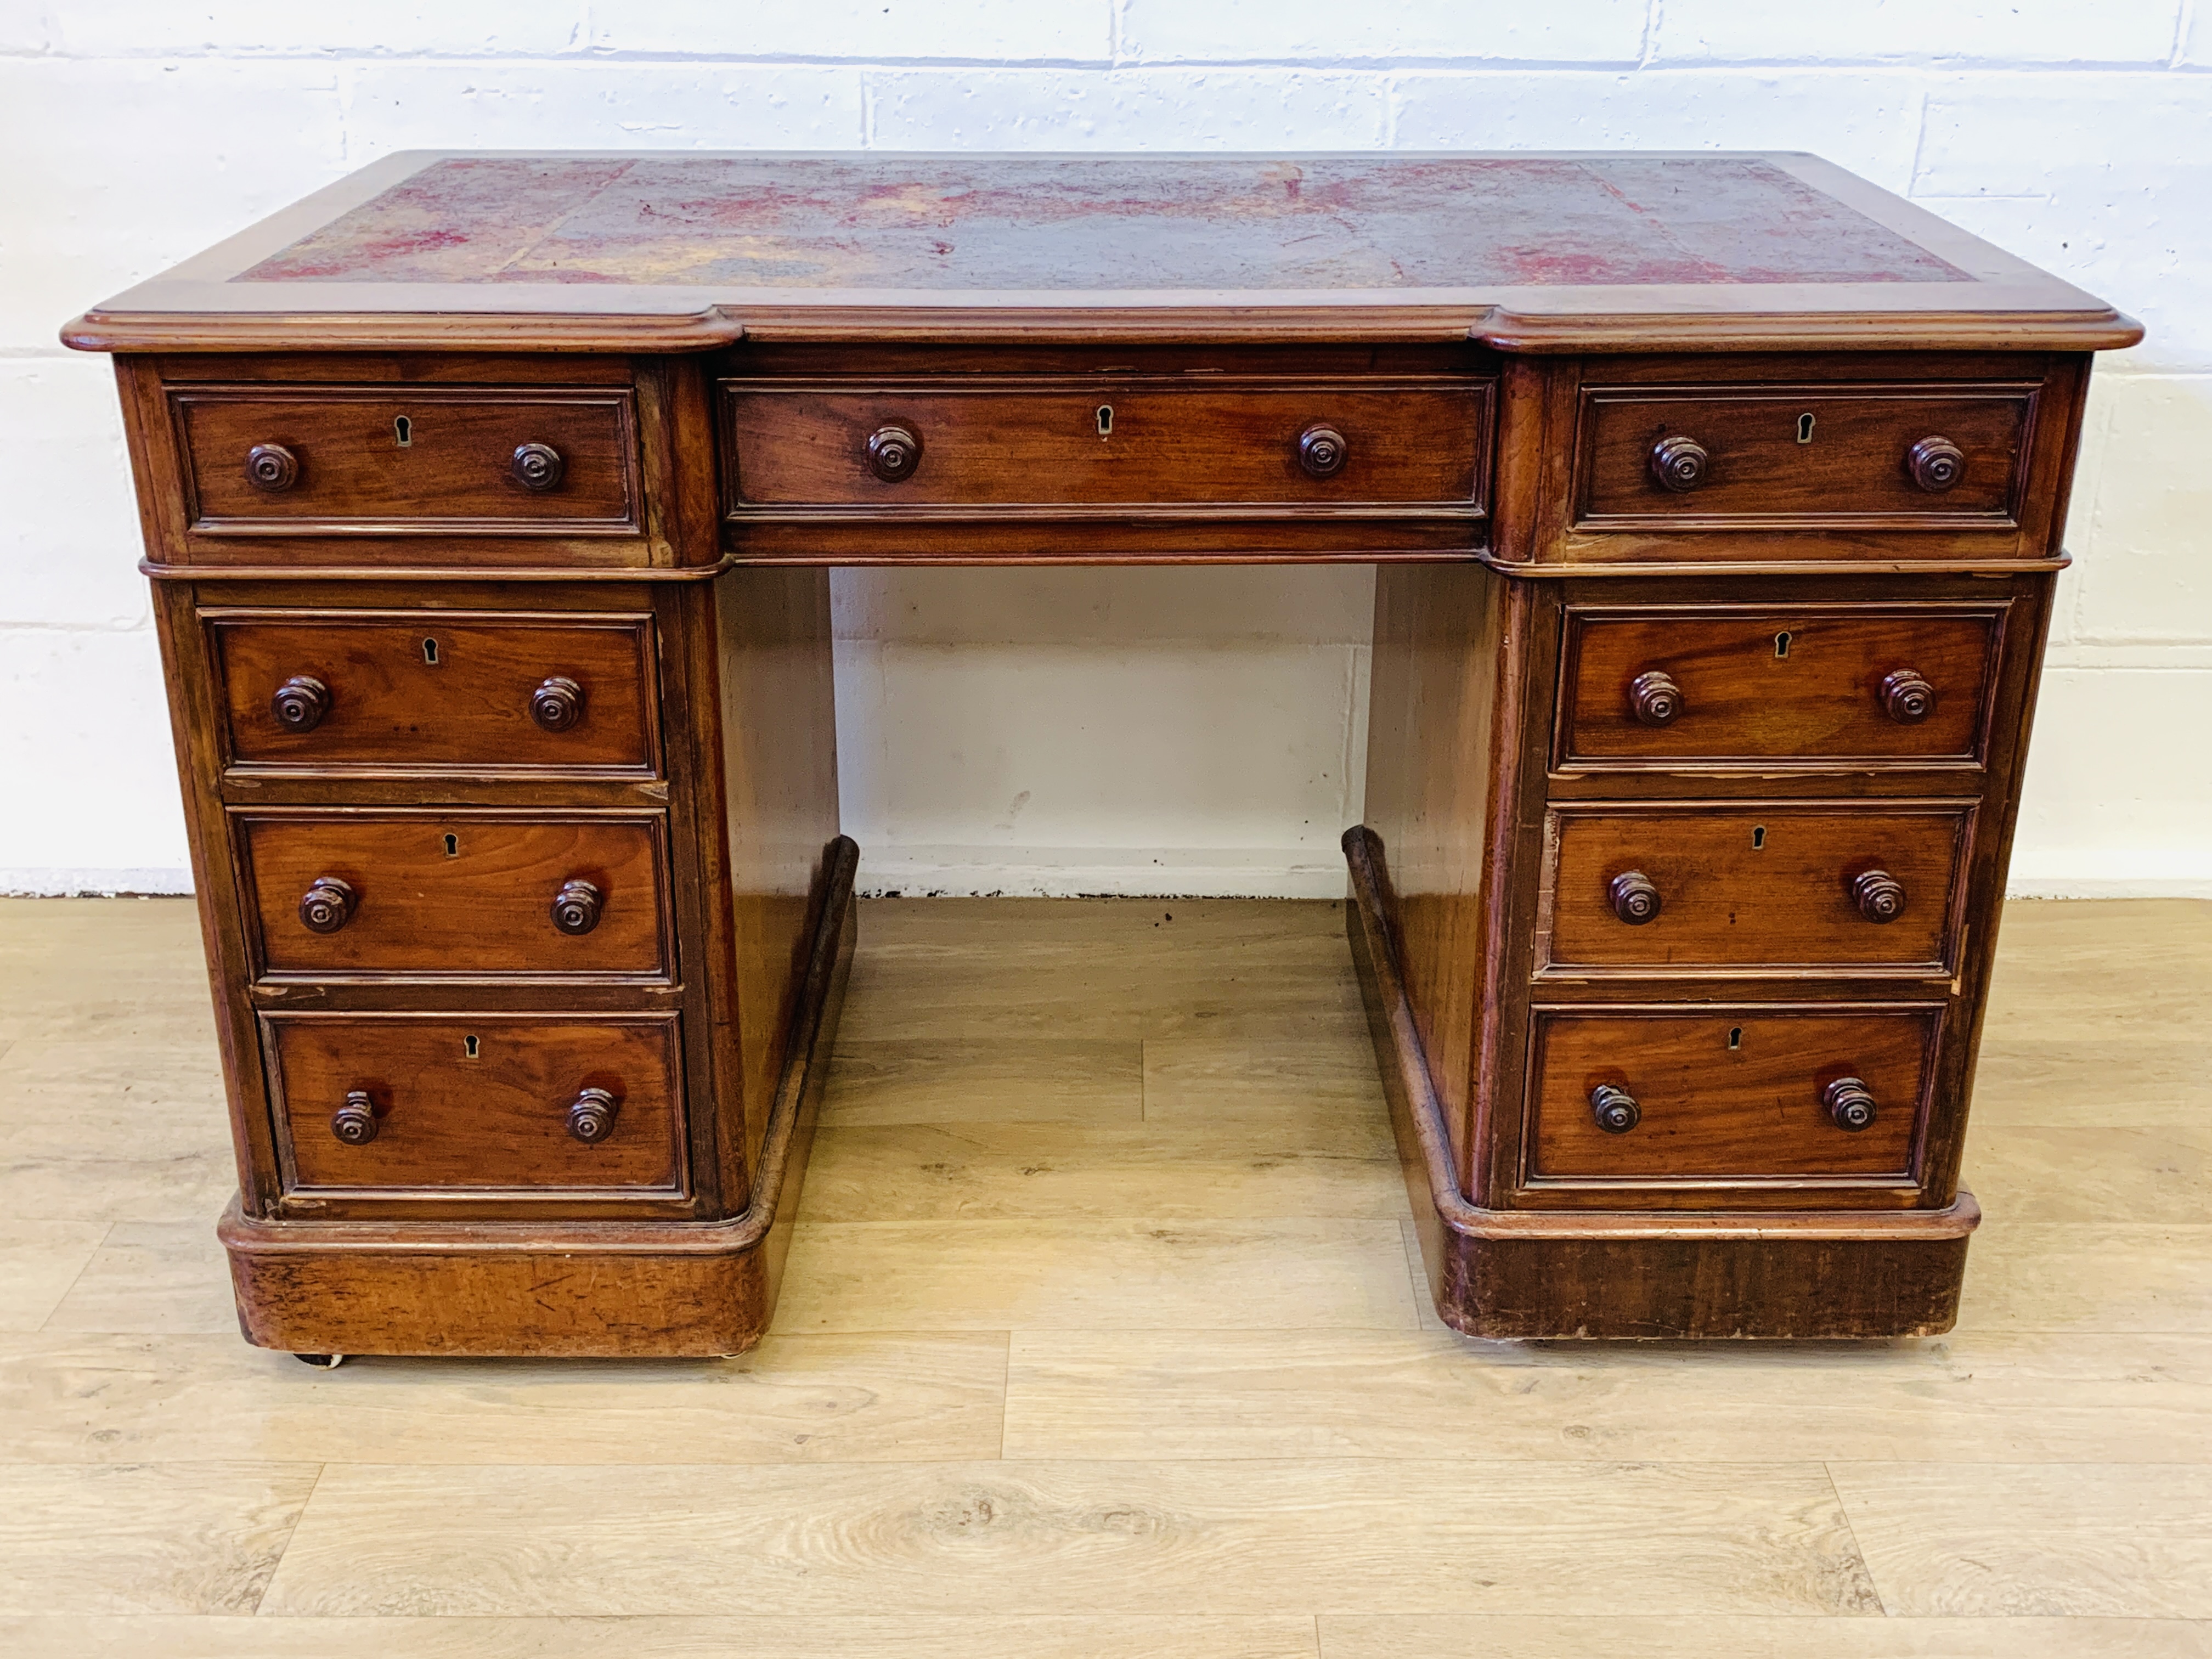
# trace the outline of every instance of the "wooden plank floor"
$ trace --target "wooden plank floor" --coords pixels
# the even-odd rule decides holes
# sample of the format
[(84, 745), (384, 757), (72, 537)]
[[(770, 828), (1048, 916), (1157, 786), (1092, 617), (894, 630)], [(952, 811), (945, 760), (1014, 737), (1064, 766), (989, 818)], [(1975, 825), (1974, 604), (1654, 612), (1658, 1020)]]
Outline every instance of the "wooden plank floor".
[(2008, 914), (1966, 1168), (1989, 1218), (1972, 1249), (1961, 1327), (1945, 1339), (1877, 1345), (1484, 1345), (1444, 1333), (1417, 1294), (1406, 1204), (1334, 904), (879, 901), (863, 907), (860, 953), (775, 1332), (754, 1355), (712, 1364), (356, 1361), (323, 1374), (239, 1342), (211, 1223), (233, 1181), (194, 919), (181, 901), (0, 902), (0, 1650), (16, 1656), (842, 1659), (1400, 1659), (1417, 1654), (1666, 1656), (2212, 1656), (2212, 904), (2016, 904)]

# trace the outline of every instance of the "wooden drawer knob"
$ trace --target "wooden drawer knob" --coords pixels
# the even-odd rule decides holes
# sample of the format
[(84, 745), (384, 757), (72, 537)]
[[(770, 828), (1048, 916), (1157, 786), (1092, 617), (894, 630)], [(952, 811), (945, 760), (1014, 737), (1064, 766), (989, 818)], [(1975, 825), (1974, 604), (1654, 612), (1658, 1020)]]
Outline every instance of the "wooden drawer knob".
[(1883, 709), (1888, 718), (1899, 724), (1916, 724), (1923, 720), (1932, 713), (1936, 705), (1935, 687), (1917, 672), (1908, 668), (1897, 670), (1885, 676), (1881, 686), (1881, 698)]
[(1636, 1127), (1640, 1121), (1640, 1107), (1627, 1090), (1612, 1085), (1599, 1085), (1589, 1096), (1594, 1120), (1601, 1131), (1609, 1134), (1625, 1134)]
[(605, 1088), (587, 1087), (580, 1091), (568, 1109), (567, 1121), (568, 1132), (576, 1140), (594, 1145), (608, 1138), (612, 1131), (619, 1106), (618, 1099)]
[(313, 882), (301, 898), (297, 910), (301, 922), (309, 931), (321, 934), (335, 933), (349, 923), (358, 904), (356, 890), (343, 879), (325, 877)]
[(581, 935), (590, 933), (599, 922), (603, 908), (603, 894), (592, 883), (578, 878), (565, 882), (555, 896), (550, 908), (551, 919), (557, 930), (567, 935)]
[(1316, 479), (1332, 477), (1343, 469), (1348, 456), (1346, 441), (1340, 431), (1325, 423), (1309, 426), (1300, 435), (1297, 443), (1298, 459), (1304, 471)]
[(1963, 477), (1966, 458), (1960, 448), (1946, 438), (1930, 435), (1916, 442), (1907, 453), (1907, 469), (1915, 484), (1924, 492), (1941, 493), (1952, 489)]
[(586, 697), (580, 684), (564, 676), (550, 676), (533, 690), (530, 702), (530, 715), (537, 725), (548, 732), (562, 733), (574, 728), (582, 718)]
[(1895, 920), (1904, 910), (1907, 896), (1902, 884), (1884, 870), (1870, 870), (1853, 878), (1850, 884), (1853, 899), (1863, 919), (1881, 925)]
[(281, 685), (272, 697), (271, 707), (275, 719), (288, 730), (299, 733), (313, 730), (327, 714), (331, 701), (328, 687), (318, 678), (303, 675), (292, 677)]
[(1638, 675), (1630, 686), (1631, 709), (1637, 721), (1648, 726), (1661, 727), (1670, 724), (1680, 715), (1684, 706), (1681, 690), (1668, 674), (1656, 670)]
[(367, 1091), (356, 1090), (347, 1092), (343, 1104), (331, 1115), (331, 1127), (334, 1138), (349, 1146), (365, 1146), (377, 1137), (379, 1126), (371, 1096)]
[(1662, 440), (1651, 449), (1649, 465), (1652, 477), (1661, 487), (1680, 494), (1693, 490), (1705, 482), (1710, 459), (1709, 452), (1692, 439), (1679, 435)]
[(253, 487), (270, 494), (283, 493), (295, 487), (301, 471), (296, 455), (283, 445), (270, 443), (257, 445), (249, 449), (245, 464), (245, 477)]
[(868, 465), (876, 477), (885, 482), (896, 483), (909, 477), (916, 471), (922, 450), (921, 440), (909, 428), (896, 425), (888, 425), (877, 429), (867, 440), (864, 449)]
[(1845, 1077), (1828, 1084), (1822, 1091), (1821, 1100), (1837, 1127), (1855, 1133), (1869, 1127), (1875, 1121), (1877, 1103), (1866, 1085), (1856, 1077)]
[(526, 443), (517, 447), (511, 459), (510, 470), (514, 479), (525, 489), (535, 492), (545, 492), (556, 489), (561, 483), (564, 470), (564, 459), (553, 447), (537, 443)]
[(1618, 919), (1626, 925), (1641, 926), (1656, 918), (1662, 908), (1662, 896), (1654, 884), (1640, 871), (1628, 871), (1613, 878), (1607, 889), (1610, 903)]

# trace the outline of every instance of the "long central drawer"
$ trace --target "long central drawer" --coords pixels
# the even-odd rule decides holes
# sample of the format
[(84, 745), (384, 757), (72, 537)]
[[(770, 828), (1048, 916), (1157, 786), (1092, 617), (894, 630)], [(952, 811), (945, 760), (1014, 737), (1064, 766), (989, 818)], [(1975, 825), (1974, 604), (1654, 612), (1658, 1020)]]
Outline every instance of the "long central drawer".
[(1486, 525), (1496, 380), (1455, 349), (1409, 353), (1338, 348), (1258, 354), (1081, 350), (899, 358), (874, 368), (848, 352), (811, 366), (788, 352), (743, 352), (718, 384), (726, 547), (744, 559), (817, 562), (1231, 560), (1478, 550)]
[(1027, 506), (1080, 509), (1168, 503), (1190, 511), (1278, 505), (1307, 507), (1431, 505), (1464, 510), (1480, 504), (1487, 390), (1485, 384), (1172, 385), (1024, 380), (871, 386), (767, 381), (725, 382), (724, 406), (732, 511), (790, 507), (966, 509)]

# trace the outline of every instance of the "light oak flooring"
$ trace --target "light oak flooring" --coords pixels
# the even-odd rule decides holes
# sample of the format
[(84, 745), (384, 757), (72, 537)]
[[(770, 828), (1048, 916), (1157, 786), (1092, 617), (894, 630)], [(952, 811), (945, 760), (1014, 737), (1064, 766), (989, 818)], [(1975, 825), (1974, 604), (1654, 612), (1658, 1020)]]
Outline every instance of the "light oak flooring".
[(1406, 1659), (1411, 1655), (1633, 1659), (2212, 1655), (2212, 904), (2017, 904), (2008, 912), (1966, 1170), (1986, 1209), (1954, 1335), (1881, 1345), (1485, 1345), (1444, 1333), (1420, 1297), (1406, 1205), (1334, 904), (879, 902), (863, 907), (861, 947), (775, 1331), (754, 1354), (714, 1364), (356, 1361), (323, 1374), (238, 1340), (211, 1223), (234, 1182), (195, 922), (182, 901), (0, 902), (0, 1650), (15, 1656), (707, 1659)]

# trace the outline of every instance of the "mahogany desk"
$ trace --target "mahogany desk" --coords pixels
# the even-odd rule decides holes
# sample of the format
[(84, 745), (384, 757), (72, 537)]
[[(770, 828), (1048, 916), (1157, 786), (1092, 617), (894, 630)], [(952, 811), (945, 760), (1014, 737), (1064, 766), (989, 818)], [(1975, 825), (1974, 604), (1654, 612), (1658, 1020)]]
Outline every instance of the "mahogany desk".
[(222, 1227), (247, 1339), (302, 1352), (718, 1354), (766, 1329), (853, 938), (854, 844), (839, 835), (826, 567), (860, 563), (1351, 561), (1379, 566), (1366, 824), (1347, 831), (1351, 933), (1441, 1312), (1485, 1336), (1876, 1336), (1948, 1327), (1978, 1209), (1958, 1182), (1960, 1148), (2091, 355), (2141, 333), (2107, 306), (1832, 167), (1802, 154), (1224, 157), (410, 154), (392, 156), (73, 323), (69, 344), (115, 354), (153, 582), (241, 1179)]

